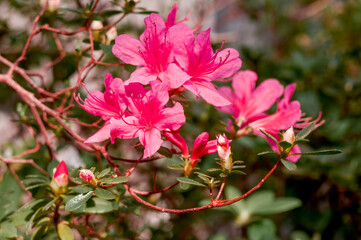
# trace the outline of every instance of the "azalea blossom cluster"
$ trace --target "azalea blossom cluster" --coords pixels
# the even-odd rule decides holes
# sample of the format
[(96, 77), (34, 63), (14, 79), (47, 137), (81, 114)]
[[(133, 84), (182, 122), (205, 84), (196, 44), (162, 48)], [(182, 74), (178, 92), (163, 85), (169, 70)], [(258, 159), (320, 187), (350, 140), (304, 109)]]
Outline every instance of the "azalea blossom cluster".
[[(110, 139), (113, 144), (116, 138), (125, 139), (137, 138), (144, 147), (143, 158), (150, 157), (159, 150), (163, 142), (163, 137), (181, 150), (182, 157), (185, 161), (184, 172), (186, 176), (190, 174), (202, 156), (213, 153), (218, 152), (221, 160), (221, 165), (226, 169), (232, 167), (232, 155), (230, 150), (229, 141), (225, 135), (219, 135), (216, 140), (209, 140), (209, 134), (205, 132), (199, 135), (195, 140), (191, 154), (185, 140), (180, 133), (180, 129), (186, 121), (182, 105), (173, 97), (187, 90), (214, 106), (220, 111), (230, 114), (233, 119), (226, 129), (233, 138), (252, 133), (263, 136), (260, 129), (270, 134), (279, 140), (287, 140), (291, 137), (282, 137), (276, 133), (289, 129), (287, 135), (293, 134), (293, 128), (302, 128), (310, 123), (311, 118), (303, 118), (299, 101), (290, 101), (296, 85), (292, 84), (284, 87), (275, 79), (265, 80), (256, 88), (257, 74), (250, 70), (240, 71), (242, 62), (236, 49), (230, 48), (223, 49), (223, 45), (218, 49), (213, 51), (210, 40), (210, 28), (197, 34), (184, 23), (187, 19), (176, 21), (177, 5), (174, 5), (165, 22), (158, 14), (153, 13), (144, 19), (145, 29), (138, 40), (126, 34), (118, 36), (113, 47), (113, 54), (124, 63), (139, 66), (125, 82), (119, 78), (114, 78), (109, 72), (106, 76), (104, 82), (105, 88), (104, 92), (94, 91), (88, 94), (87, 98), (83, 101), (78, 95), (76, 99), (87, 112), (101, 117), (105, 122), (104, 126), (93, 135), (87, 139), (85, 143), (100, 142)], [(230, 78), (233, 87), (224, 87), (218, 88), (211, 82)], [(295, 163), (298, 159), (299, 155), (292, 155), (286, 159)], [(276, 102), (277, 110), (272, 114), (266, 113)], [(278, 147), (273, 141), (269, 141), (274, 151), (280, 151)], [(301, 150), (296, 144), (291, 151), (296, 152)], [(320, 116), (315, 121), (317, 126), (321, 125)]]

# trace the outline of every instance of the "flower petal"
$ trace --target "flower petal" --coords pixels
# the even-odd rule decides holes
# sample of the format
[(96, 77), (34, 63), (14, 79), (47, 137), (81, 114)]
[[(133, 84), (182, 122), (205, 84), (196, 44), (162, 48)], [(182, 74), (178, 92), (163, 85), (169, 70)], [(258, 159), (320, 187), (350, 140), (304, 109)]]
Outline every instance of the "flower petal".
[(116, 38), (115, 44), (112, 49), (113, 54), (117, 57), (122, 61), (128, 64), (131, 64), (137, 66), (145, 66), (146, 64), (143, 57), (141, 53), (145, 51), (145, 50), (140, 41), (133, 38), (128, 35), (124, 34), (122, 34)]
[(143, 158), (146, 158), (152, 155), (158, 151), (163, 141), (161, 138), (161, 136), (160, 131), (154, 128), (151, 129), (146, 131), (140, 131), (139, 134), (139, 139), (142, 145), (145, 147), (144, 152)]
[(177, 102), (172, 108), (165, 108), (161, 110), (158, 121), (154, 124), (155, 127), (160, 130), (170, 129), (174, 131), (180, 128), (185, 122), (186, 121), (183, 108), (181, 104)]
[(162, 81), (169, 84), (170, 88), (175, 89), (173, 88), (177, 88), (183, 85), (186, 81), (190, 79), (190, 76), (175, 64), (174, 63), (170, 63), (165, 71), (159, 73), (158, 76)]

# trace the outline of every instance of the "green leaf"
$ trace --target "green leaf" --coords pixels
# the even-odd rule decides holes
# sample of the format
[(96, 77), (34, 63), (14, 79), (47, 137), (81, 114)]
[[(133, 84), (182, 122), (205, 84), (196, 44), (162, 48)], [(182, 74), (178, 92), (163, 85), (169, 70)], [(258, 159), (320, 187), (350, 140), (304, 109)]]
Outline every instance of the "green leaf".
[(291, 147), (292, 145), (292, 144), (286, 141), (281, 141), (280, 143), (279, 141), (279, 145), (284, 149), (287, 149)]
[(176, 164), (172, 164), (168, 166), (169, 169), (176, 170), (184, 170), (184, 167), (181, 165)]
[(102, 178), (110, 173), (111, 169), (112, 168), (107, 168), (105, 169), (99, 173), (96, 177), (100, 179), (101, 178)]
[(42, 209), (42, 207), (39, 208), (33, 213), (31, 217), (27, 223), (25, 227), (25, 234), (28, 234), (29, 231), (35, 218), (37, 215)]
[(310, 141), (307, 139), (296, 139), (294, 142), (295, 145), (301, 143), (306, 143)]
[(65, 210), (69, 211), (73, 211), (79, 208), (84, 204), (92, 197), (93, 193), (93, 191), (91, 191), (85, 194), (80, 194), (76, 196), (69, 200), (65, 206)]
[(42, 238), (45, 232), (47, 231), (48, 227), (49, 226), (40, 226), (42, 227), (38, 227), (32, 234), (30, 240), (33, 240), (44, 239)]
[(41, 183), (40, 184), (36, 184), (28, 186), (24, 189), (29, 190), (39, 187), (46, 185), (48, 184)]
[(302, 201), (300, 199), (291, 197), (286, 197), (282, 198), (278, 198), (274, 201), (268, 204), (259, 205), (253, 212), (255, 214), (265, 215), (272, 214), (276, 214), (292, 210), (301, 206), (302, 205)]
[(246, 198), (246, 208), (251, 214), (255, 213), (260, 206), (263, 206), (271, 204), (275, 199), (275, 193), (269, 190), (261, 190), (263, 191), (259, 191), (255, 192)]
[(101, 198), (95, 197), (94, 196), (87, 204), (87, 206), (84, 212), (89, 213), (94, 213), (98, 214), (115, 211), (116, 210), (119, 208), (119, 203), (115, 202), (114, 203)]
[(58, 199), (56, 198), (54, 199), (53, 199), (49, 202), (43, 207), (43, 211), (47, 211)]
[(99, 46), (102, 51), (106, 54), (108, 54), (112, 52), (112, 45), (107, 45), (100, 43)]
[(127, 177), (122, 176), (120, 177), (108, 178), (104, 178), (100, 180), (101, 182), (101, 184), (115, 184), (127, 182), (130, 179)]
[(242, 171), (238, 170), (232, 170), (232, 173), (241, 174), (242, 175), (246, 175), (246, 173)]
[(207, 171), (212, 172), (221, 172), (222, 170), (223, 169), (213, 168), (209, 168), (211, 169), (207, 169)]
[(17, 230), (15, 226), (9, 222), (7, 221), (0, 223), (0, 237), (3, 238), (16, 238), (17, 236)]
[(96, 196), (100, 198), (106, 199), (108, 200), (115, 199), (115, 197), (113, 193), (107, 190), (100, 188), (96, 188), (95, 191)]
[(183, 177), (178, 177), (177, 180), (182, 183), (187, 184), (199, 186), (205, 186), (205, 185), (194, 180), (189, 178)]
[(315, 123), (314, 122), (310, 124), (306, 127), (301, 130), (296, 136), (296, 140), (300, 139), (304, 139), (305, 138), (311, 133), (315, 126)]
[(292, 171), (297, 169), (297, 165), (294, 163), (290, 161), (285, 159), (281, 159), (282, 164), (289, 170)]
[(329, 150), (324, 150), (309, 152), (307, 152), (293, 153), (289, 155), (330, 155), (342, 153), (342, 151), (335, 149), (331, 149)]
[(81, 186), (76, 186), (71, 188), (72, 191), (76, 193), (86, 193), (93, 190), (91, 187), (83, 185), (79, 185)]
[(256, 154), (260, 156), (267, 155), (278, 155), (280, 154), (272, 151), (265, 151), (263, 152)]
[(278, 141), (275, 139), (277, 138), (275, 138), (270, 134), (261, 129), (258, 130), (260, 131), (265, 135), (271, 139), (278, 144)]
[(59, 238), (62, 240), (73, 240), (74, 238), (73, 233), (71, 229), (65, 222), (62, 222), (58, 224), (57, 227)]
[(122, 11), (118, 10), (107, 10), (109, 11), (105, 11), (101, 13), (101, 16), (106, 17), (108, 17), (122, 13)]
[(168, 158), (172, 158), (173, 155), (171, 150), (167, 148), (162, 146), (157, 152), (163, 156), (164, 156)]
[(79, 184), (83, 184), (82, 180), (78, 177), (75, 177), (71, 179), (74, 183)]

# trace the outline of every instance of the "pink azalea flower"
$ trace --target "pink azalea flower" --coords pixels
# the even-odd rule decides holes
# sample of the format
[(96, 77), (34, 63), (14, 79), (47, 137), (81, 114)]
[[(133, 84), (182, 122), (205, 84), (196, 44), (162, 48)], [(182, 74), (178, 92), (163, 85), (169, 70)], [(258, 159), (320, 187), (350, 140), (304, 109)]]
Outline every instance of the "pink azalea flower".
[(147, 91), (139, 83), (132, 83), (126, 86), (126, 97), (128, 101), (128, 114), (120, 119), (111, 118), (103, 128), (85, 141), (85, 143), (103, 141), (111, 137), (113, 143), (115, 137), (124, 139), (139, 138), (140, 142), (144, 147), (144, 158), (148, 157), (155, 153), (160, 147), (163, 141), (160, 132), (166, 129), (177, 130), (185, 123), (185, 118), (183, 108), (178, 102), (172, 108), (165, 108), (164, 106), (169, 100), (168, 90), (169, 86), (155, 81), (156, 82), (151, 82), (151, 89)]
[[(159, 79), (163, 82), (167, 82), (170, 88), (177, 88), (183, 85), (184, 82), (188, 80), (191, 77), (181, 69), (174, 61), (174, 55), (173, 51), (175, 43), (182, 40), (184, 38), (190, 38), (193, 34), (187, 25), (180, 23), (167, 27), (163, 19), (158, 14), (152, 14), (144, 19), (145, 25), (145, 30), (140, 37), (140, 41), (133, 38), (125, 34), (118, 36), (113, 47), (113, 54), (126, 63), (141, 67), (132, 73), (130, 78), (126, 84), (134, 82), (138, 82), (145, 85), (151, 83), (149, 82)], [(175, 12), (171, 14), (168, 25), (174, 23)]]
[(222, 50), (217, 50), (214, 54), (210, 40), (210, 29), (202, 32), (195, 38), (193, 35), (191, 37), (183, 38), (183, 41), (178, 42), (175, 51), (175, 57), (177, 62), (188, 75), (191, 76), (190, 80), (184, 83), (183, 86), (198, 96), (199, 95), (206, 101), (211, 104), (217, 106), (223, 106), (228, 105), (231, 103), (222, 96), (211, 82), (220, 78), (226, 78), (231, 76), (241, 68), (242, 61), (239, 58), (239, 53), (235, 49), (229, 48)]
[(118, 119), (122, 117), (126, 108), (125, 99), (122, 97), (125, 93), (123, 81), (119, 78), (114, 79), (110, 73), (107, 73), (104, 81), (105, 89), (103, 93), (99, 91), (94, 91), (88, 94), (88, 95), (84, 102), (79, 95), (75, 97), (76, 101), (81, 105), (83, 109), (90, 113), (94, 115), (101, 116), (103, 120), (109, 121), (112, 117)]

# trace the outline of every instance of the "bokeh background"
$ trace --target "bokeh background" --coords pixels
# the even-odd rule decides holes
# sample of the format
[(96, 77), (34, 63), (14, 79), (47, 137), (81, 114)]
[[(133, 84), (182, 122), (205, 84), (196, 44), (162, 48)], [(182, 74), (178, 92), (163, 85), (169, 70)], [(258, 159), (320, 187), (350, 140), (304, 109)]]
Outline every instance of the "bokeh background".
[[(285, 85), (295, 82), (297, 86), (294, 98), (300, 101), (304, 114), (315, 118), (321, 110), (325, 124), (310, 135), (310, 144), (301, 147), (305, 150), (316, 150), (334, 148), (342, 150), (342, 154), (330, 156), (303, 156), (297, 164), (299, 169), (291, 172), (282, 167), (276, 171), (255, 195), (230, 207), (190, 214), (174, 215), (156, 212), (140, 207), (140, 216), (129, 214), (115, 229), (123, 232), (124, 239), (208, 239), (212, 240), (235, 239), (267, 240), (272, 239), (314, 240), (329, 239), (361, 239), (361, 71), (361, 0), (301, 0), (297, 1), (279, 0), (202, 0), (182, 1), (160, 0), (141, 0), (137, 6), (157, 12), (165, 18), (175, 1), (179, 6), (178, 18), (182, 18), (192, 11), (187, 23), (192, 28), (211, 29), (212, 42), (217, 49), (225, 39), (225, 46), (238, 49), (243, 63), (242, 69), (250, 69), (257, 72), (260, 80), (275, 78)], [(31, 28), (31, 22), (40, 9), (39, 1), (0, 0), (0, 54), (8, 59), (15, 59), (21, 52)], [(0, 83), (0, 152), (2, 156), (10, 156), (32, 146), (31, 139), (21, 125), (22, 106), (19, 98), (11, 89)], [(245, 160), (247, 176), (234, 176), (229, 179), (231, 186), (225, 190), (228, 196), (246, 191), (256, 184), (274, 164), (274, 160), (267, 157), (258, 157), (257, 153), (270, 149), (267, 143), (263, 138), (249, 136), (241, 138), (231, 144), (236, 159)], [(187, 123), (182, 132), (192, 140), (201, 132), (209, 130), (212, 137), (220, 132), (227, 117), (201, 101), (186, 105)], [(73, 43), (84, 39), (77, 37), (64, 39), (67, 57), (48, 74), (45, 83), (48, 89), (59, 89), (75, 81), (77, 59)], [(57, 156), (73, 167), (88, 167), (96, 164), (95, 156), (78, 149), (66, 135), (58, 132), (56, 145)], [(56, 58), (58, 52), (51, 53), (55, 43), (45, 37), (38, 37), (29, 50), (28, 60), (21, 65), (28, 69), (40, 69), (47, 60)], [(186, 191), (179, 189), (174, 192), (147, 200), (166, 205), (170, 202), (179, 207), (188, 207), (200, 205), (206, 197), (206, 193), (191, 189)], [(12, 192), (1, 196), (0, 201), (14, 201), (14, 209), (26, 201), (21, 190), (4, 166), (0, 165), (0, 193)], [(61, 0), (62, 9), (43, 20), (68, 27), (81, 27), (82, 21), (75, 11), (63, 10), (67, 8), (76, 9), (76, 1)], [(99, 67), (90, 73), (86, 81), (89, 90), (102, 89), (105, 71), (126, 80), (133, 68), (125, 67)], [(117, 25), (118, 34), (126, 33), (136, 37), (144, 30), (143, 20), (146, 14), (131, 14)], [(157, 168), (162, 179), (166, 182), (178, 175), (157, 162), (143, 167), (137, 176), (141, 187), (151, 181), (152, 175), (147, 173)], [(45, 169), (50, 160), (45, 148), (32, 157)], [(78, 108), (74, 113), (77, 117), (91, 121), (98, 120)], [(113, 148), (122, 156), (130, 156), (137, 153), (125, 153), (129, 142)], [(20, 178), (34, 171), (20, 164), (17, 168)], [(99, 9), (108, 9), (114, 2), (101, 0)], [(213, 163), (211, 158), (205, 158), (201, 166), (205, 168)], [(88, 136), (96, 129), (82, 129), (84, 136)], [(294, 204), (298, 198), (301, 203), (287, 209), (287, 204)], [(110, 53), (106, 57), (108, 61), (117, 61)], [(4, 72), (8, 69), (0, 63), (0, 72)]]

